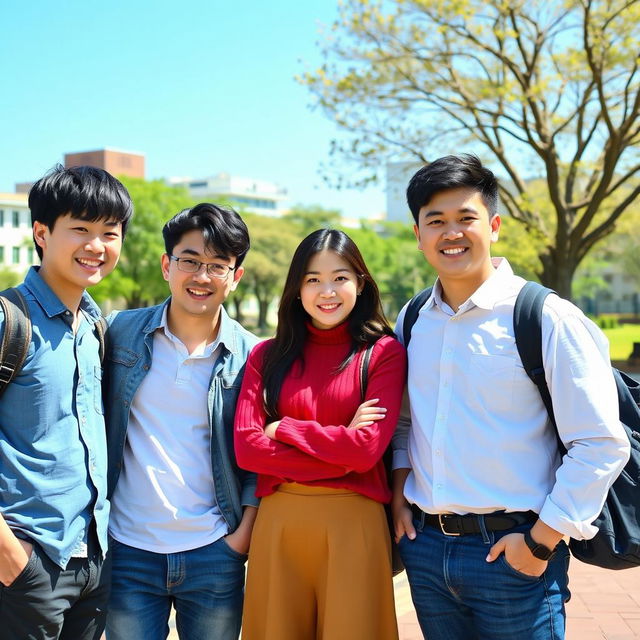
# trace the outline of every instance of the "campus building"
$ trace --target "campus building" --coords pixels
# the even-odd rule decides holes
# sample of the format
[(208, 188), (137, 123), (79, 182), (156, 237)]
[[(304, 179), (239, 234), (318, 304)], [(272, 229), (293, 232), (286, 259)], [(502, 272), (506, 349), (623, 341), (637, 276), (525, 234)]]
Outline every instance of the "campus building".
[(84, 165), (93, 166), (104, 170), (115, 176), (126, 176), (145, 179), (145, 158), (144, 154), (108, 148), (88, 151), (68, 153), (64, 155), (64, 164), (65, 168)]
[(406, 200), (406, 190), (408, 183), (411, 178), (424, 164), (416, 161), (403, 161), (401, 162), (388, 162), (386, 166), (386, 220), (392, 222), (397, 222), (408, 223), (413, 220)]
[(8, 267), (17, 272), (24, 273), (33, 264), (38, 262), (32, 239), (31, 222), (30, 213), (27, 202), (27, 193), (0, 193), (0, 268)]
[(241, 206), (247, 211), (258, 214), (272, 216), (280, 216), (286, 212), (285, 203), (287, 196), (286, 189), (274, 183), (268, 181), (230, 175), (224, 171), (213, 176), (197, 179), (186, 177), (173, 177), (166, 179), (166, 183), (171, 186), (181, 186), (186, 188), (192, 198), (199, 201), (212, 200), (225, 200)]

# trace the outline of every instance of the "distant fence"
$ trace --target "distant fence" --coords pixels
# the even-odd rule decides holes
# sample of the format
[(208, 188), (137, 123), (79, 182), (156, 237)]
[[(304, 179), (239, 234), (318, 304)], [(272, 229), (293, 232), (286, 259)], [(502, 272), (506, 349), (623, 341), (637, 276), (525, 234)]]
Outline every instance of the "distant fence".
[(640, 297), (637, 293), (632, 299), (618, 300), (608, 300), (600, 298), (588, 298), (584, 297), (576, 301), (576, 304), (586, 313), (593, 315), (608, 314), (612, 313), (621, 314), (640, 315)]

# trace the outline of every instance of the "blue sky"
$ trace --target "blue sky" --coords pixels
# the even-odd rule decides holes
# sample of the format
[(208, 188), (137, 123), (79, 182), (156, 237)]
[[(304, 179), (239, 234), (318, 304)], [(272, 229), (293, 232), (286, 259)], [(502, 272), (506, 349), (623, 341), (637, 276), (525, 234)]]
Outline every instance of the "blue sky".
[(337, 0), (188, 0), (178, 3), (161, 0), (93, 2), (85, 0), (31, 0), (27, 2), (3, 2), (0, 7), (0, 23), (3, 27), (0, 75), (4, 91), (0, 107), (0, 191), (13, 191), (14, 183), (36, 179), (63, 158), (63, 153), (109, 147), (141, 152), (146, 154), (147, 177), (182, 176), (204, 177), (221, 171), (276, 182), (289, 189), (291, 203), (317, 204), (342, 210), (345, 214), (366, 216), (385, 209), (382, 189), (336, 191), (323, 184), (319, 163), (329, 161), (329, 143), (337, 128), (318, 111), (310, 109), (312, 97), (306, 88), (296, 83), (293, 76), (321, 64), (317, 43), (322, 25), (328, 27), (337, 15)]

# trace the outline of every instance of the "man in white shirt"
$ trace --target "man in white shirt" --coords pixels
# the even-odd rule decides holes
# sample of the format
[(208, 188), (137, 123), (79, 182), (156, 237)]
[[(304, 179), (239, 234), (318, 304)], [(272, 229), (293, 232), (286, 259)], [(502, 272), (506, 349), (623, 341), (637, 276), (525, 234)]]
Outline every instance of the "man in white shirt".
[[(563, 535), (586, 540), (597, 533), (591, 523), (600, 511), (609, 488), (629, 457), (629, 442), (619, 421), (616, 389), (610, 368), (607, 339), (574, 305), (553, 295), (545, 301), (542, 326), (543, 361), (560, 437), (568, 453), (561, 459), (554, 430), (538, 391), (523, 368), (514, 339), (513, 314), (515, 300), (525, 281), (514, 275), (505, 258), (492, 259), (490, 249), (500, 230), (496, 178), (475, 156), (446, 156), (417, 171), (406, 190), (419, 249), (439, 276), (412, 329), (408, 352), (408, 391), (411, 419), (408, 438), (396, 437), (393, 510), (397, 537), (422, 631), (429, 640), (468, 640), (473, 638), (547, 640), (564, 638), (565, 618), (564, 605), (569, 597), (567, 573), (569, 554)], [(397, 334), (401, 340), (405, 308), (398, 317)]]
[(109, 460), (108, 488), (112, 506), (109, 528), (113, 578), (107, 621), (108, 640), (164, 640), (168, 633), (168, 619), (172, 605), (175, 609), (178, 637), (188, 640), (237, 640), (240, 630), (246, 560), (252, 526), (256, 514), (255, 475), (237, 468), (233, 445), (233, 420), (247, 355), (258, 340), (227, 315), (222, 305), (243, 276), (243, 260), (249, 249), (248, 228), (235, 211), (204, 203), (176, 214), (163, 228), (166, 253), (161, 256), (161, 271), (172, 294), (162, 305), (114, 313), (109, 318), (105, 403)]

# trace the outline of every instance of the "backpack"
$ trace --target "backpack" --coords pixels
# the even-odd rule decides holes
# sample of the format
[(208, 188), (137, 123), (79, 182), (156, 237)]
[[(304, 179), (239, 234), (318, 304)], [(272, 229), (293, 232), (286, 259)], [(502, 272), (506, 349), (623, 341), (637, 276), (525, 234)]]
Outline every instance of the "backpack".
[[(631, 456), (623, 470), (611, 487), (600, 515), (592, 522), (599, 530), (592, 540), (571, 540), (569, 545), (572, 555), (579, 560), (602, 568), (615, 569), (632, 568), (640, 564), (640, 384), (616, 369), (612, 368), (617, 389), (620, 417), (631, 446)], [(542, 362), (542, 344), (541, 323), (544, 300), (552, 291), (535, 282), (527, 282), (517, 297), (514, 309), (514, 334), (518, 351), (526, 372), (537, 387), (557, 435), (559, 450), (564, 454), (566, 450), (557, 433), (551, 398), (546, 382)], [(431, 294), (432, 287), (420, 292), (409, 302), (403, 324), (403, 333), (405, 348), (410, 340), (411, 328), (417, 319), (419, 311)]]
[[(582, 561), (602, 568), (621, 569), (640, 565), (640, 406), (640, 384), (616, 369), (612, 368), (617, 390), (620, 418), (631, 446), (630, 459), (610, 489), (601, 513), (593, 523), (599, 530), (592, 540), (571, 540), (569, 545), (573, 556)], [(542, 361), (541, 319), (544, 300), (552, 291), (535, 282), (527, 282), (518, 296), (514, 310), (514, 330), (518, 351), (527, 374), (538, 388), (552, 423), (556, 427), (550, 394), (546, 383)], [(566, 450), (558, 435), (559, 449), (564, 454)]]
[[(30, 316), (26, 301), (18, 289), (10, 288), (0, 292), (0, 306), (4, 315), (4, 330), (0, 344), (0, 397), (3, 394), (9, 384), (20, 371), (26, 358), (32, 334)], [(100, 361), (104, 361), (106, 322), (101, 316), (94, 326), (99, 342), (99, 349)]]

